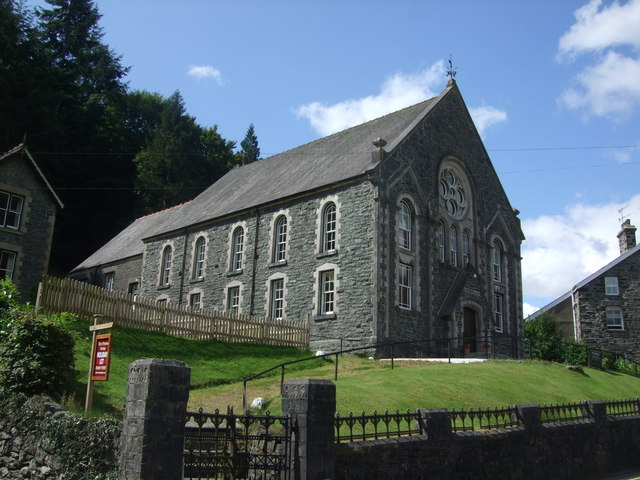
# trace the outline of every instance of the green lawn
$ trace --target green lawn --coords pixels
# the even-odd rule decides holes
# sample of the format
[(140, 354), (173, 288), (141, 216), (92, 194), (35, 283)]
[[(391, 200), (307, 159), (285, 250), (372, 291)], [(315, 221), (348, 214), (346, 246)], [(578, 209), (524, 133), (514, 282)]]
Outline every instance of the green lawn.
[[(503, 406), (520, 403), (558, 403), (640, 397), (640, 377), (585, 368), (585, 374), (576, 373), (559, 364), (531, 361), (490, 361), (485, 363), (463, 364), (408, 362), (396, 362), (393, 371), (388, 363), (356, 356), (343, 356), (338, 359), (337, 408), (341, 414), (391, 410), (414, 410), (418, 408), (470, 408)], [(297, 349), (181, 339), (157, 333), (117, 327), (112, 330), (114, 336), (110, 380), (106, 382), (96, 382), (94, 405), (96, 412), (118, 413), (124, 404), (128, 364), (139, 358), (164, 358), (184, 361), (192, 368), (191, 379), (192, 385), (189, 408), (211, 410), (232, 405), (237, 410), (242, 409), (242, 378), (283, 362), (302, 358), (312, 354)], [(280, 370), (267, 377), (249, 382), (247, 396), (249, 402), (258, 395), (266, 399), (269, 408), (274, 414), (280, 412)], [(76, 362), (79, 384), (75, 399), (84, 399), (90, 347), (87, 321), (77, 327)], [(334, 380), (335, 362), (313, 358), (311, 362), (299, 363), (287, 368), (285, 378), (320, 378)]]

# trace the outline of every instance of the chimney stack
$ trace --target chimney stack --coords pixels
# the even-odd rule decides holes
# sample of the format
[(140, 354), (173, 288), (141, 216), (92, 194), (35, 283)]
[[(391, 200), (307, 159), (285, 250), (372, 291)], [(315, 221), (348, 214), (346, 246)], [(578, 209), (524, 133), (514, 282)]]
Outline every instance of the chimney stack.
[(616, 235), (619, 240), (619, 246), (621, 255), (625, 253), (636, 246), (636, 236), (635, 238), (636, 227), (630, 223), (630, 219), (627, 219), (622, 223), (620, 232)]

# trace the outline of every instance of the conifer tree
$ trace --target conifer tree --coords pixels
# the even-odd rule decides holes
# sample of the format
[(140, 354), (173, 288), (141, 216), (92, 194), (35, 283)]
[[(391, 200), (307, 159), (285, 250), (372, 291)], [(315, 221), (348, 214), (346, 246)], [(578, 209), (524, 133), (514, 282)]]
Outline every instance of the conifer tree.
[(251, 123), (246, 133), (245, 137), (240, 144), (241, 148), (241, 159), (244, 164), (252, 163), (260, 158), (260, 148), (259, 148), (257, 136), (256, 136), (253, 123)]

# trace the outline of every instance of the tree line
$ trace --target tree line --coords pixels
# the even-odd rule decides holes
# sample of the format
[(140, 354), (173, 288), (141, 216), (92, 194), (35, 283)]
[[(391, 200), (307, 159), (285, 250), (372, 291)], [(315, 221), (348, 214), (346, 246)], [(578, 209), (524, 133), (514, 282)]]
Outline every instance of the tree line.
[(103, 42), (104, 33), (99, 24), (101, 16), (93, 0), (46, 0), (46, 7), (28, 8), (22, 0), (0, 0), (0, 153), (22, 143), (28, 147), (65, 205), (57, 218), (51, 257), (50, 272), (63, 275), (139, 216), (192, 199), (235, 165), (258, 160), (260, 152), (253, 125), (249, 126), (240, 151), (234, 153), (236, 142), (221, 137), (216, 126), (202, 127), (187, 112), (179, 90), (166, 98), (157, 93), (130, 89), (125, 80), (129, 68), (122, 65), (121, 57)]

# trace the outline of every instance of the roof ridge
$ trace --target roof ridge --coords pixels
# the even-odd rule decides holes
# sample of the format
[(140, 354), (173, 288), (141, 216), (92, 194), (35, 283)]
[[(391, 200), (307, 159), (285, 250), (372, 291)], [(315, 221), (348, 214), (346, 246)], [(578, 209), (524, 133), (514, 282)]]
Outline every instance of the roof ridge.
[(0, 153), (0, 158), (4, 158), (9, 155), (19, 150), (24, 147), (24, 143), (21, 143), (16, 146), (1, 154)]
[(192, 202), (194, 200), (189, 200), (182, 203), (171, 206), (161, 210), (144, 215), (137, 218), (137, 220), (138, 220), (150, 217), (170, 210), (177, 208)]

